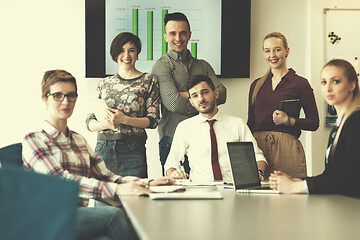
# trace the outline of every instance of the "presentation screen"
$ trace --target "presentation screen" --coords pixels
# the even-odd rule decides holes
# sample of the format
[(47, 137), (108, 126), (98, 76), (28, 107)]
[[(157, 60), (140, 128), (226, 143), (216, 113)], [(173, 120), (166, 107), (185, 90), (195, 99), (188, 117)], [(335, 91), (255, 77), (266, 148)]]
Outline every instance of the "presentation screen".
[(110, 53), (110, 46), (113, 39), (121, 32), (131, 32), (139, 37), (142, 43), (142, 50), (137, 59), (136, 68), (143, 72), (151, 72), (152, 67), (157, 60), (168, 51), (168, 45), (164, 39), (164, 18), (167, 13), (180, 12), (184, 13), (189, 20), (192, 34), (188, 46), (191, 56), (208, 61), (218, 76), (227, 77), (249, 77), (250, 28), (250, 0), (243, 1), (229, 0), (224, 1), (220, 0), (145, 0), (86, 0), (86, 77), (103, 77), (115, 74), (118, 70), (118, 65), (112, 59)]

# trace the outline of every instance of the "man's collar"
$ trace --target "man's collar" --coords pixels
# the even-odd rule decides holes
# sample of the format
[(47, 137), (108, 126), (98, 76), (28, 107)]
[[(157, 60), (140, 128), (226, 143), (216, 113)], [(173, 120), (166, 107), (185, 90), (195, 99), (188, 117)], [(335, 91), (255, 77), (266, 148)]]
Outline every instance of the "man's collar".
[(204, 122), (208, 121), (209, 120), (214, 120), (221, 121), (223, 117), (222, 113), (221, 113), (218, 108), (218, 112), (210, 119), (206, 117), (201, 114), (198, 115), (199, 122), (203, 123)]
[[(172, 58), (178, 61), (182, 61), (183, 62), (182, 56), (181, 54), (174, 51), (170, 49), (169, 48), (167, 54)], [(189, 50), (187, 50), (187, 60), (190, 61), (193, 57), (192, 58), (191, 54)]]

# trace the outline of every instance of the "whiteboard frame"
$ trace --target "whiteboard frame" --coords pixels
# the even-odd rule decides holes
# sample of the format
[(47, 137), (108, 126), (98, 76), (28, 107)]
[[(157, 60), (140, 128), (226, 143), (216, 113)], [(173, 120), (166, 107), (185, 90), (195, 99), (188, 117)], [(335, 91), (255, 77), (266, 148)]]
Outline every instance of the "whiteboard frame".
[[(327, 62), (328, 56), (327, 45), (328, 41), (327, 36), (328, 36), (327, 25), (327, 13), (330, 11), (356, 11), (356, 10), (360, 11), (360, 8), (324, 8), (323, 11), (323, 64), (324, 66)], [(326, 104), (326, 108), (325, 113), (326, 111), (325, 118), (325, 122), (327, 127), (334, 127), (336, 124), (336, 122), (328, 122), (328, 117), (335, 117), (334, 115), (330, 115), (328, 112), (328, 108), (329, 106), (330, 105)], [(335, 119), (336, 120), (337, 116)]]

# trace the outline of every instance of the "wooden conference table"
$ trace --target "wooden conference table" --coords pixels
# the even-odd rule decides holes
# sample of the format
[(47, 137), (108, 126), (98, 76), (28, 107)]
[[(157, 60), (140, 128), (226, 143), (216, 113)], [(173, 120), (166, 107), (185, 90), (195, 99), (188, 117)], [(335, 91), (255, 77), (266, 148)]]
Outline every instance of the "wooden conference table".
[(182, 240), (197, 239), (293, 239), (360, 239), (360, 199), (353, 198), (337, 195), (296, 195), (274, 194), (249, 194), (237, 193), (230, 189), (220, 189), (224, 199), (218, 200), (152, 200), (147, 197), (122, 196), (121, 200), (130, 219), (141, 239), (157, 240), (166, 239), (178, 239)]

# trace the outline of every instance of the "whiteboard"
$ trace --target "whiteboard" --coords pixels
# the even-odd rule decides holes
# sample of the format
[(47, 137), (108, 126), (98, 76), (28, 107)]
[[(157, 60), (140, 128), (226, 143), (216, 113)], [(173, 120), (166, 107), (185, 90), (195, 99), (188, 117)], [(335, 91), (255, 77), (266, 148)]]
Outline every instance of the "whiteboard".
[[(360, 33), (358, 25), (360, 21), (360, 9), (332, 9), (326, 8), (324, 11), (324, 64), (330, 60), (336, 58), (344, 59), (351, 63), (354, 67), (359, 77), (359, 68), (360, 46)], [(330, 126), (334, 125), (337, 117), (331, 106), (327, 106), (326, 125)]]

